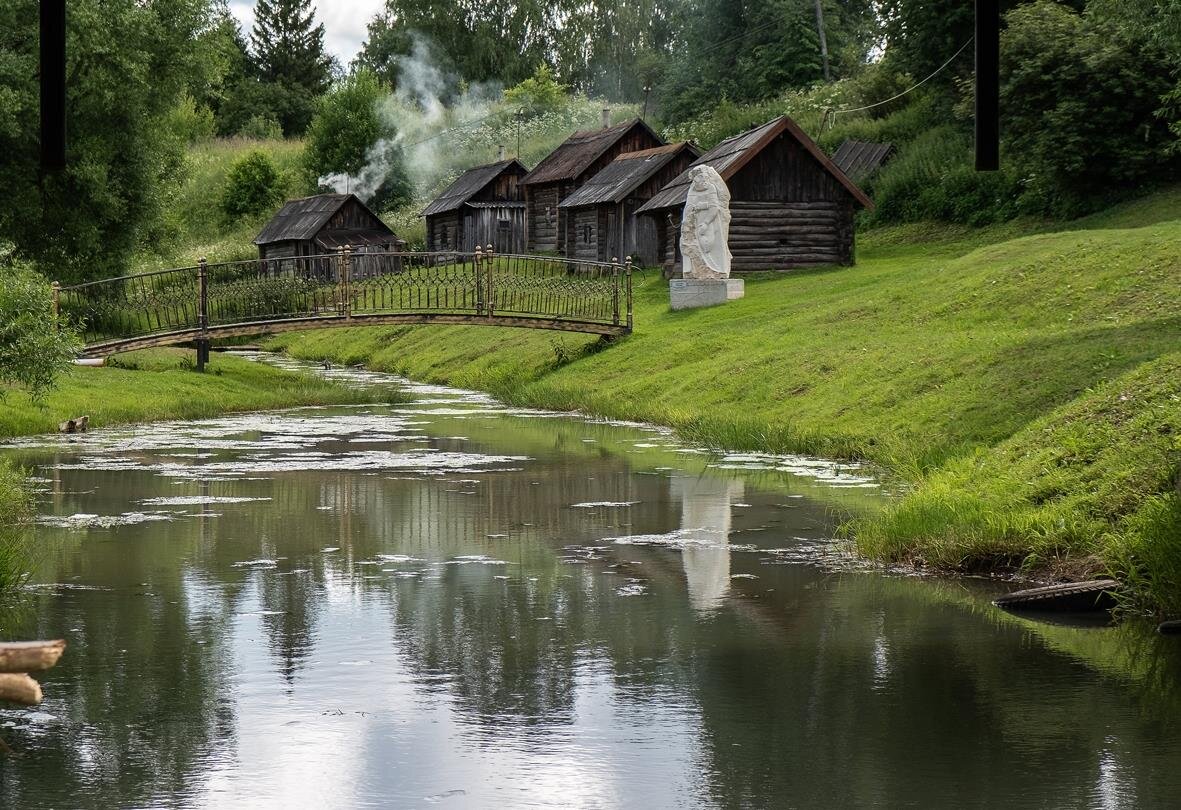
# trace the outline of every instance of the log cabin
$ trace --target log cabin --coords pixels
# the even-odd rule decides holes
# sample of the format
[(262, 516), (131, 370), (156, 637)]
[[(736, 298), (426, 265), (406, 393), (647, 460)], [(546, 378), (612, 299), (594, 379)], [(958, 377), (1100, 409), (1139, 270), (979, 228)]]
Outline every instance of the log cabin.
[(656, 266), (662, 255), (660, 237), (654, 218), (636, 216), (637, 209), (683, 172), (702, 154), (694, 144), (681, 142), (644, 150), (621, 154), (559, 204), (571, 226), (571, 237), (567, 242), (565, 254), (568, 258), (590, 261), (622, 260), (630, 256), (637, 265)]
[(660, 146), (665, 143), (646, 123), (637, 118), (626, 122), (596, 130), (576, 132), (545, 158), (519, 182), (525, 190), (527, 249), (529, 253), (550, 252), (565, 254), (572, 228), (560, 206), (562, 201), (621, 154)]
[[(692, 164), (713, 166), (727, 184), (731, 194), (729, 239), (733, 271), (785, 270), (814, 265), (851, 265), (854, 260), (854, 214), (857, 208), (873, 209), (872, 202), (789, 117), (784, 116), (723, 141)], [(686, 170), (636, 212), (653, 218), (663, 246), (662, 266), (669, 275), (679, 275), (682, 268), (678, 234), (690, 180)]]
[(456, 251), (473, 252), (477, 246), (493, 245), (496, 251), (502, 253), (523, 253), (525, 249), (525, 204), (519, 181), (528, 173), (526, 167), (515, 158), (469, 169), (444, 190), (423, 212), (426, 222), (427, 251)]
[(288, 201), (263, 228), (254, 241), (262, 260), (328, 254), (348, 244), (357, 252), (390, 252), (402, 249), (405, 243), (354, 194), (322, 194)]

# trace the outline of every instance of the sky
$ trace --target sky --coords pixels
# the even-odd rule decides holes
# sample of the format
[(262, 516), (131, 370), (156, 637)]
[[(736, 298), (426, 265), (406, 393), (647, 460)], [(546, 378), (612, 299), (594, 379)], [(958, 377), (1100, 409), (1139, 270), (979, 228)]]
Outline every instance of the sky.
[[(368, 23), (384, 6), (383, 0), (312, 0), (312, 4), (316, 9), (316, 19), (325, 25), (325, 44), (327, 51), (338, 58), (346, 67), (359, 50), (366, 37)], [(253, 24), (255, 0), (230, 0), (230, 10), (240, 23), (247, 38)]]

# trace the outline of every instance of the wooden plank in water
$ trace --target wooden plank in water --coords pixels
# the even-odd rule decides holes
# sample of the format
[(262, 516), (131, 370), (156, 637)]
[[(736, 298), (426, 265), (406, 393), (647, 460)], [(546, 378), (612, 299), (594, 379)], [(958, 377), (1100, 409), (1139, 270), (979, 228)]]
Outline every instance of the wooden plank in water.
[(1110, 578), (1085, 582), (1067, 583), (1026, 589), (1003, 595), (994, 600), (995, 605), (1009, 609), (1079, 612), (1101, 610), (1107, 610), (1115, 606), (1114, 590), (1118, 588), (1118, 583)]
[(60, 639), (22, 642), (0, 642), (0, 673), (21, 673), (46, 670), (53, 667), (59, 660), (66, 646), (66, 642)]

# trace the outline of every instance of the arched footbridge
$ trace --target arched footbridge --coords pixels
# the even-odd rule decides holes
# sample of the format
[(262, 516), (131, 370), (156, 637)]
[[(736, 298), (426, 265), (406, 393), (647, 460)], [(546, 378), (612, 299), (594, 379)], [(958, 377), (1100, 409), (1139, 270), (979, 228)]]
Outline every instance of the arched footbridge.
[(196, 344), (199, 366), (204, 364), (211, 339), (299, 330), (385, 324), (443, 324), (521, 327), (617, 336), (632, 331), (631, 261), (595, 262), (542, 256), (504, 255), (478, 249), (474, 252), (354, 252), (346, 248), (337, 253), (210, 264), (202, 260), (196, 266), (156, 271), (68, 286), (54, 285), (55, 307), (62, 318), (81, 327), (87, 357), (156, 346)]

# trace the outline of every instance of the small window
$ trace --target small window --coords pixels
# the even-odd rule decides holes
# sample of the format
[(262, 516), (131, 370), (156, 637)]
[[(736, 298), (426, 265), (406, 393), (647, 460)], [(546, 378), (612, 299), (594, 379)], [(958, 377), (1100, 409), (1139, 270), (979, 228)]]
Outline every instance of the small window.
[(590, 225), (583, 225), (583, 240), (584, 244), (591, 244), (591, 235), (592, 229)]
[(507, 219), (499, 219), (497, 227), (499, 231), (504, 232), (508, 232), (511, 227), (511, 221)]
[(441, 225), (439, 240), (440, 240), (440, 247), (445, 249), (449, 247), (449, 232), (447, 224)]

